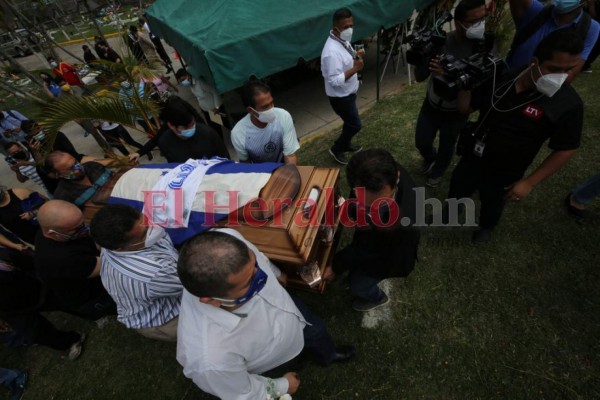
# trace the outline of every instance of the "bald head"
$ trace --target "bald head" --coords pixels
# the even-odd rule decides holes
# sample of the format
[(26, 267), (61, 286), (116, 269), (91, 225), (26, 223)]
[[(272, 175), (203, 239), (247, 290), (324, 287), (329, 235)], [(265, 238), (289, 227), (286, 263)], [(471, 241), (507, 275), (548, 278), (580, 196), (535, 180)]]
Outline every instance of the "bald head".
[(48, 230), (54, 230), (60, 232), (67, 232), (76, 228), (83, 223), (83, 213), (78, 207), (71, 203), (61, 200), (49, 200), (39, 209), (38, 216), (38, 221), (45, 236)]

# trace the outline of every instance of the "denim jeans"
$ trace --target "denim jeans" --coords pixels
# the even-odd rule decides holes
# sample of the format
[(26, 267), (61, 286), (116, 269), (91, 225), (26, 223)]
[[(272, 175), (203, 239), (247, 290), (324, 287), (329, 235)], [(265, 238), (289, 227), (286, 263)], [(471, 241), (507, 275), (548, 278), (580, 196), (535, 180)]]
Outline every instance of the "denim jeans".
[(334, 111), (344, 122), (341, 135), (335, 142), (332, 149), (335, 152), (342, 152), (347, 150), (351, 143), (352, 138), (360, 131), (362, 125), (356, 104), (356, 94), (352, 94), (344, 97), (329, 97), (330, 103)]
[(378, 286), (378, 285), (383, 279), (374, 278), (367, 275), (363, 272), (361, 268), (355, 268), (350, 273), (350, 290), (353, 295), (370, 302), (377, 302), (381, 300), (385, 294)]
[(573, 198), (577, 203), (582, 204), (587, 204), (591, 202), (596, 196), (600, 195), (600, 172), (578, 186), (572, 193)]
[[(415, 136), (415, 144), (421, 155), (426, 162), (436, 161), (431, 171), (431, 178), (437, 178), (442, 176), (450, 164), (452, 159), (458, 137), (468, 118), (468, 116), (455, 111), (442, 111), (435, 109), (426, 98), (420, 111), (417, 121)], [(433, 145), (436, 135), (439, 130), (439, 143), (437, 151)]]
[(12, 384), (16, 379), (18, 376), (20, 372), (18, 371), (4, 368), (0, 368), (0, 385), (10, 388)]
[(304, 327), (303, 331), (305, 347), (312, 351), (320, 362), (326, 365), (330, 364), (336, 354), (335, 345), (325, 326), (324, 322), (318, 317), (313, 314), (308, 308), (305, 303), (294, 295), (290, 295), (296, 306), (299, 310), (308, 324)]

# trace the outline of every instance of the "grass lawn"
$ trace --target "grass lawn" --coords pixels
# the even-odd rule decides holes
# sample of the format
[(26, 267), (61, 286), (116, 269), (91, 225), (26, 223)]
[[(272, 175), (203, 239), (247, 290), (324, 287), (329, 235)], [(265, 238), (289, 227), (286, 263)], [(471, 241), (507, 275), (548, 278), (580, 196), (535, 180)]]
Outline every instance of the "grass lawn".
[[(355, 343), (358, 354), (356, 362), (324, 368), (310, 366), (300, 371), (301, 386), (294, 399), (500, 399), (600, 399), (600, 309), (598, 231), (600, 208), (596, 205), (590, 210), (597, 215), (580, 224), (566, 215), (561, 202), (571, 188), (598, 171), (600, 148), (598, 101), (600, 82), (595, 73), (579, 77), (576, 86), (586, 103), (586, 124), (581, 150), (565, 169), (537, 188), (525, 202), (508, 206), (491, 244), (475, 249), (470, 242), (471, 229), (424, 230), (418, 268), (406, 279), (388, 280), (385, 284), (392, 300), (389, 307), (372, 316), (351, 311), (349, 294), (341, 287), (331, 286), (324, 296), (301, 294), (314, 312), (323, 317), (337, 343)], [(74, 362), (65, 361), (54, 351), (40, 347), (20, 350), (1, 349), (0, 366), (28, 369), (31, 377), (26, 399), (210, 399), (184, 377), (175, 357), (175, 345), (148, 340), (124, 328), (113, 319), (102, 331), (92, 323), (58, 313), (50, 316), (59, 327), (84, 331), (88, 336), (82, 357)], [(423, 184), (425, 179), (416, 174), (420, 160), (413, 143), (416, 117), (425, 92), (425, 85), (417, 85), (381, 102), (364, 115), (364, 127), (356, 141), (367, 147), (385, 147)], [(332, 133), (303, 145), (299, 158), (306, 165), (335, 166), (327, 152), (336, 135)], [(428, 195), (443, 198), (447, 190), (447, 180), (441, 188), (427, 191)], [(544, 149), (537, 162), (548, 153)]]

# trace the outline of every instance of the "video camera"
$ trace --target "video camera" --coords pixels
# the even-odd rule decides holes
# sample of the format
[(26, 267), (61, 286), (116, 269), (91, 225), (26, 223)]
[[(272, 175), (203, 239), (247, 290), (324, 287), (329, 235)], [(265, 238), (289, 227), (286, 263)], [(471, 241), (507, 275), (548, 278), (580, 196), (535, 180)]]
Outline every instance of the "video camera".
[(452, 15), (446, 10), (435, 23), (432, 28), (421, 28), (416, 30), (410, 35), (405, 38), (404, 43), (410, 45), (410, 49), (406, 50), (406, 58), (408, 63), (415, 66), (427, 66), (432, 58), (438, 54), (446, 43), (446, 34), (442, 29), (443, 24), (452, 20)]
[(479, 45), (481, 49), (471, 56), (463, 59), (457, 59), (453, 56), (448, 54), (444, 55), (440, 58), (439, 62), (444, 71), (442, 75), (435, 76), (433, 83), (434, 91), (443, 99), (447, 101), (451, 101), (455, 99), (459, 90), (471, 90), (480, 86), (499, 73), (503, 71), (505, 67), (504, 62), (499, 58), (493, 56), (492, 52), (495, 36), (494, 32), (486, 32), (484, 38)]

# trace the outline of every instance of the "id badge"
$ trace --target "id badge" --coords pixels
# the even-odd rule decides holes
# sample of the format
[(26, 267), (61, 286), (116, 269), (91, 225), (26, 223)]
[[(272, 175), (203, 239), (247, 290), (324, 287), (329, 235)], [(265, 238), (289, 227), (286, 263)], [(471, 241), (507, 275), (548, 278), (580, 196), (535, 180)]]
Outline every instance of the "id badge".
[(477, 157), (482, 157), (485, 147), (485, 143), (480, 140), (477, 140), (474, 147), (473, 152)]

